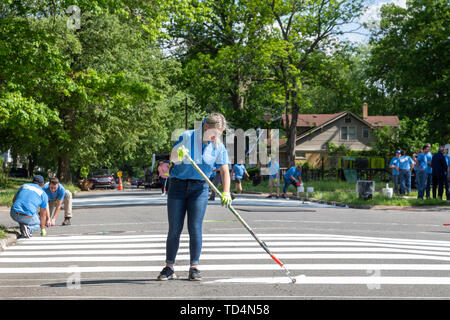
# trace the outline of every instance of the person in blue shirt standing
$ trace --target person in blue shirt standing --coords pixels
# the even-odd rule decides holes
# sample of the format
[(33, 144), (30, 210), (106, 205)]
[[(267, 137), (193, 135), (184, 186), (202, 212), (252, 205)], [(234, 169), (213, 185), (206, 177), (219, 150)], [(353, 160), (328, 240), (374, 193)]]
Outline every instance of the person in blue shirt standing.
[(397, 150), (395, 154), (395, 156), (391, 161), (389, 166), (392, 170), (392, 178), (394, 185), (394, 190), (393, 190), (395, 194), (399, 194), (400, 188), (399, 163), (399, 159), (401, 155), (401, 151), (399, 150)]
[(32, 233), (40, 229), (41, 231), (41, 236), (46, 236), (45, 223), (46, 223), (48, 202), (48, 197), (42, 188), (44, 185), (44, 178), (37, 174), (30, 183), (23, 184), (15, 194), (13, 200), (13, 204), (10, 211), (10, 215), (13, 220), (19, 223), (21, 237), (26, 238), (30, 238)]
[(271, 159), (268, 164), (269, 172), (269, 189), (270, 195), (266, 198), (272, 198), (273, 196), (273, 187), (275, 184), (277, 192), (276, 198), (280, 198), (280, 182), (279, 184), (280, 178), (280, 166), (276, 158), (275, 157), (271, 157)]
[(288, 188), (291, 184), (297, 187), (298, 186), (300, 185), (302, 180), (301, 179), (302, 169), (301, 165), (297, 165), (290, 168), (284, 175), (285, 184), (283, 190), (282, 197), (286, 199), (286, 193)]
[(231, 173), (234, 178), (236, 184), (235, 185), (235, 193), (239, 193), (237, 192), (238, 188), (240, 193), (242, 193), (242, 184), (241, 180), (243, 179), (244, 173), (248, 178), (249, 176), (249, 175), (244, 164), (244, 160), (239, 160), (239, 162), (234, 165)]
[(450, 201), (449, 197), (450, 195), (450, 162), (449, 149), (447, 148), (445, 148), (444, 153), (445, 161), (446, 159), (447, 169), (445, 183), (445, 187), (446, 197), (447, 201)]
[(49, 215), (48, 219), (47, 226), (55, 226), (57, 217), (60, 211), (63, 203), (64, 207), (65, 218), (62, 224), (64, 226), (71, 225), (72, 211), (72, 194), (68, 189), (67, 191), (59, 181), (57, 177), (50, 179), (50, 181), (44, 185), (43, 189), (46, 193), (48, 197), (49, 205)]
[(427, 162), (427, 158), (426, 156), (428, 147), (424, 144), (422, 151), (417, 157), (415, 167), (417, 167), (416, 174), (416, 180), (418, 192), (418, 199), (423, 199), (425, 193), (426, 185), (427, 175), (426, 171), (428, 166)]
[(409, 195), (411, 192), (411, 172), (413, 169), (412, 165), (415, 163), (410, 156), (405, 155), (405, 151), (401, 149), (401, 158), (400, 156), (399, 160), (400, 188), (400, 195), (404, 195), (406, 191), (406, 195)]
[(432, 162), (431, 144), (426, 142), (425, 146), (428, 148), (424, 151), (427, 163), (426, 176), (426, 180), (425, 193), (426, 199), (430, 199), (432, 197), (430, 196), (432, 181), (432, 169), (431, 160)]
[(169, 228), (166, 243), (166, 265), (162, 270), (157, 279), (162, 281), (176, 279), (174, 268), (175, 261), (179, 246), (180, 238), (186, 215), (189, 235), (190, 267), (188, 279), (196, 281), (202, 280), (198, 268), (202, 245), (202, 231), (203, 221), (208, 201), (209, 186), (187, 159), (180, 161), (178, 148), (183, 146), (188, 150), (191, 157), (207, 177), (210, 177), (214, 166), (218, 168), (222, 177), (223, 190), (221, 200), (222, 205), (227, 207), (231, 205), (232, 200), (230, 192), (230, 179), (228, 165), (229, 161), (227, 151), (224, 145), (219, 139), (226, 128), (226, 120), (222, 114), (212, 113), (202, 123), (202, 128), (194, 130), (186, 130), (174, 145), (171, 154), (171, 160), (174, 164), (170, 174), (167, 205), (168, 220)]

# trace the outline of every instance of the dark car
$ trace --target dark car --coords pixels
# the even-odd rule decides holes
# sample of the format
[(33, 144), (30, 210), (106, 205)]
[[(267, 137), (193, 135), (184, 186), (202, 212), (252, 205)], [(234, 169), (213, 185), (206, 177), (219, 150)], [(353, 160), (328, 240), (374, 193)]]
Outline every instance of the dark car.
[(99, 188), (108, 188), (115, 189), (116, 187), (116, 183), (113, 175), (110, 170), (106, 169), (97, 169), (92, 171), (92, 176), (91, 174), (90, 180), (93, 184), (92, 189)]

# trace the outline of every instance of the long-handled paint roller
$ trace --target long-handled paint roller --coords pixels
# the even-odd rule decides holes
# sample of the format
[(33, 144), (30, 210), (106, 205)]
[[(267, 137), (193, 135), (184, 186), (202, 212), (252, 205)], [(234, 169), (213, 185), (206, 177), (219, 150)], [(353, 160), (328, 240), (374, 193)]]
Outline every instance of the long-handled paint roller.
[[(259, 244), (270, 256), (284, 271), (286, 275), (293, 283), (297, 283), (295, 277), (291, 276), (290, 272), (278, 258), (272, 253), (270, 251), (266, 244), (262, 241), (259, 238), (251, 228), (240, 215), (236, 211), (231, 205), (228, 207), (233, 214), (241, 223)], [(209, 179), (192, 159), (189, 155), (189, 150), (184, 146), (180, 146), (177, 150), (179, 156), (178, 160), (181, 161), (184, 157), (188, 159), (190, 163), (208, 184), (216, 194), (218, 194), (221, 199), (222, 195), (220, 192)]]

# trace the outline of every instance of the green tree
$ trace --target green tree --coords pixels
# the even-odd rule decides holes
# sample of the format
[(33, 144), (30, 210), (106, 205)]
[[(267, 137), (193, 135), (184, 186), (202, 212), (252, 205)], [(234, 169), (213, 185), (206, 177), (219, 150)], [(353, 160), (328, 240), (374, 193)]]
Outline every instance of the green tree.
[(406, 9), (393, 5), (386, 5), (381, 8), (382, 18), (378, 29), (374, 30), (371, 41), (372, 48), (368, 71), (370, 83), (373, 94), (386, 112), (404, 117), (414, 117), (420, 116), (428, 121), (428, 126), (433, 129), (428, 131), (428, 135), (422, 138), (445, 143), (450, 139), (450, 116), (448, 112), (450, 85), (449, 77), (450, 71), (450, 27), (450, 7), (446, 0), (408, 0)]

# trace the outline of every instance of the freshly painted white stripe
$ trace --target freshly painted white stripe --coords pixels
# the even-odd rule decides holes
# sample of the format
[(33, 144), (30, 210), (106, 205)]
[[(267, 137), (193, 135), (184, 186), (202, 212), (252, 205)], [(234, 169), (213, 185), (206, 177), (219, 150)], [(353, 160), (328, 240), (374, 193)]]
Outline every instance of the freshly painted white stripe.
[[(375, 277), (371, 276), (365, 277), (318, 277), (312, 276), (312, 277), (301, 275), (296, 277), (296, 284), (349, 284), (380, 285), (450, 285), (450, 277)], [(265, 284), (288, 283), (292, 283), (290, 279), (286, 277), (266, 277), (254, 278), (249, 277), (245, 278), (239, 278), (223, 279), (205, 282), (206, 284), (229, 283), (260, 283)]]
[[(50, 244), (40, 243), (40, 245), (34, 245), (22, 246), (22, 245), (7, 247), (4, 253), (0, 252), (0, 256), (7, 252), (25, 251), (32, 252), (39, 250), (45, 250), (49, 252), (53, 250), (95, 249), (108, 249), (121, 248), (125, 249), (136, 248), (165, 248), (166, 244), (164, 240), (159, 242), (139, 243), (123, 243), (89, 244), (74, 244), (70, 245), (58, 244)], [(323, 247), (328, 246), (351, 247), (372, 247), (426, 250), (441, 252), (450, 252), (446, 247), (430, 246), (406, 245), (398, 245), (378, 243), (353, 242), (319, 241), (265, 241), (269, 248), (284, 247)], [(210, 242), (204, 239), (202, 247), (233, 247), (252, 246), (259, 247), (255, 240), (249, 240), (222, 242)], [(187, 247), (189, 244), (189, 240), (180, 240), (180, 247)]]
[[(108, 243), (133, 243), (142, 242), (140, 243), (162, 242), (166, 242), (166, 237), (162, 238), (143, 238), (111, 239), (87, 239), (67, 240), (63, 238), (55, 239), (51, 239), (44, 241), (41, 240), (37, 241), (19, 241), (20, 245), (33, 246), (46, 244), (47, 245), (52, 244), (56, 245), (69, 244)], [(224, 241), (231, 242), (256, 241), (250, 237), (241, 238), (210, 237), (204, 237), (203, 241)], [(318, 241), (323, 240), (323, 238), (316, 237), (300, 238), (294, 238), (262, 237), (263, 241), (282, 241), (291, 240), (288, 242), (301, 240)], [(369, 240), (365, 241), (357, 239), (359, 240), (353, 240), (354, 243), (377, 243), (389, 245), (393, 243), (384, 243), (383, 241)], [(442, 249), (449, 250), (450, 242), (448, 245), (436, 244), (432, 245), (435, 247), (442, 247)], [(189, 237), (182, 237), (180, 241), (189, 241)], [(348, 241), (348, 239), (343, 240), (337, 239), (329, 239), (336, 241)], [(423, 246), (430, 246), (430, 244), (419, 244)], [(416, 244), (406, 244), (409, 245), (418, 245)]]
[[(159, 266), (110, 266), (78, 267), (71, 266), (63, 267), (24, 267), (0, 268), (0, 274), (30, 274), (79, 273), (128, 272), (161, 272), (163, 265)], [(450, 265), (438, 264), (290, 264), (285, 266), (290, 270), (299, 270), (303, 271), (308, 270), (400, 270), (446, 271), (450, 269)], [(273, 263), (268, 264), (246, 264), (224, 265), (200, 265), (200, 271), (251, 271), (282, 270), (279, 266)], [(184, 272), (189, 270), (189, 265), (175, 266), (175, 272)]]
[[(34, 251), (30, 250), (12, 251), (0, 252), (0, 258), (7, 256), (47, 256), (70, 255), (122, 255), (145, 254), (163, 254), (166, 252), (165, 245), (158, 249), (141, 249), (109, 250), (63, 250), (59, 251), (51, 250), (44, 250)], [(362, 252), (380, 252), (403, 253), (424, 254), (435, 255), (450, 256), (450, 251), (413, 250), (390, 248), (356, 247), (282, 247), (272, 246), (273, 250), (272, 251), (276, 254), (280, 252)], [(242, 247), (242, 245), (237, 247), (229, 247), (225, 248), (221, 247), (206, 247), (202, 248), (202, 252), (230, 252), (234, 253), (253, 252), (265, 252), (262, 248), (257, 245), (250, 247)], [(177, 253), (189, 253), (189, 248), (180, 248)], [(186, 243), (183, 247), (187, 247), (190, 245)]]
[[(444, 257), (427, 255), (407, 254), (326, 254), (289, 254), (283, 253), (276, 256), (281, 260), (292, 259), (371, 259), (392, 259), (407, 260), (411, 259), (416, 260), (427, 260), (450, 261), (450, 257)], [(124, 256), (72, 257), (52, 257), (38, 258), (34, 257), (30, 258), (0, 258), (0, 263), (37, 263), (60, 262), (86, 262), (93, 261), (102, 262), (120, 261), (124, 262), (129, 261), (165, 261), (165, 255), (159, 256)], [(201, 260), (260, 260), (270, 260), (270, 256), (267, 254), (205, 254), (201, 256)], [(189, 260), (189, 255), (182, 255), (184, 254), (176, 256), (178, 261)]]
[[(321, 240), (325, 239), (330, 240), (345, 240), (388, 243), (411, 244), (421, 244), (443, 246), (450, 246), (450, 241), (419, 240), (411, 239), (385, 238), (364, 237), (356, 236), (331, 235), (325, 234), (260, 234), (259, 237), (264, 240), (311, 240), (316, 239)], [(167, 235), (131, 235), (129, 236), (84, 236), (62, 237), (30, 238), (32, 239), (19, 239), (18, 243), (28, 243), (52, 241), (65, 240), (100, 240), (115, 239), (119, 240), (126, 239), (136, 239), (140, 238), (157, 240), (166, 239)], [(207, 240), (224, 240), (228, 241), (233, 240), (237, 240), (254, 239), (248, 234), (204, 234), (203, 237)], [(188, 234), (183, 234), (180, 239), (189, 239)]]

